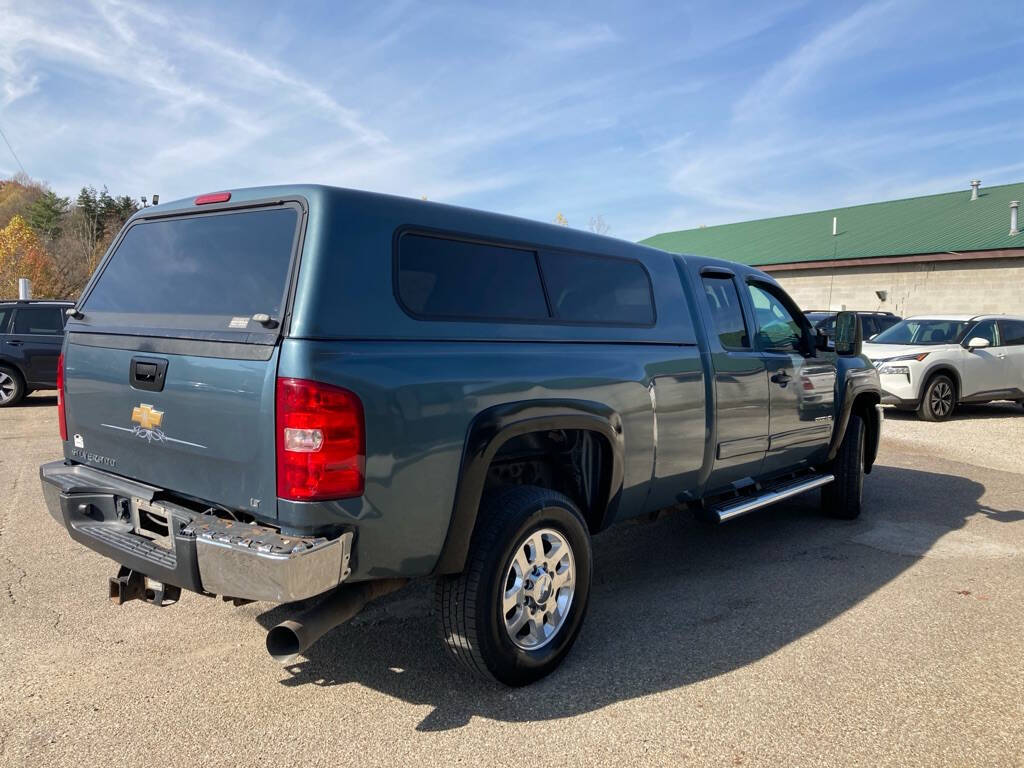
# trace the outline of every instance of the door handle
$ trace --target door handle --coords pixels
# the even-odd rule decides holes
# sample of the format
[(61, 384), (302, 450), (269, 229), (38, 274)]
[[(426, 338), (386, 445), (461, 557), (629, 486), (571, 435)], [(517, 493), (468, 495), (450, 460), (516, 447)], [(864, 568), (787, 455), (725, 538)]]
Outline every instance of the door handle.
[(20, 347), (18, 346), (23, 346), (23, 341), (10, 340), (6, 342), (6, 343), (11, 346)]
[(779, 384), (784, 387), (791, 381), (791, 378), (786, 371), (780, 371), (770, 377), (770, 380), (775, 383)]

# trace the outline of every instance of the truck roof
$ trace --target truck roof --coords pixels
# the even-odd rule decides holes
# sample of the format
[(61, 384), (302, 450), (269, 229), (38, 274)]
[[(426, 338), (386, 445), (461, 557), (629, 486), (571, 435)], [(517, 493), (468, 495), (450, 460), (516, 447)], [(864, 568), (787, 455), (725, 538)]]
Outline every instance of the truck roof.
[(10, 299), (6, 300), (0, 300), (0, 306), (49, 306), (73, 306), (74, 302), (70, 300), (39, 300)]
[[(298, 184), (226, 189), (220, 191), (230, 194), (230, 204), (282, 198), (303, 197), (313, 204), (331, 199), (358, 198), (362, 200), (377, 198), (383, 203), (389, 202), (404, 205), (413, 204), (463, 212), (466, 216), (479, 216), (503, 220), (510, 224), (521, 222), (534, 232), (540, 229), (551, 237), (552, 245), (571, 240), (579, 243), (590, 242), (590, 247), (600, 249), (600, 243), (627, 243), (633, 248), (668, 257), (681, 256), (688, 260), (695, 260), (703, 266), (719, 267), (741, 274), (757, 274), (773, 283), (777, 282), (758, 268), (723, 259), (691, 254), (678, 254), (643, 244), (555, 224), (501, 213), (402, 196), (328, 185), (299, 183)], [(131, 219), (137, 219), (188, 211), (197, 211), (197, 199), (207, 192), (140, 209)]]

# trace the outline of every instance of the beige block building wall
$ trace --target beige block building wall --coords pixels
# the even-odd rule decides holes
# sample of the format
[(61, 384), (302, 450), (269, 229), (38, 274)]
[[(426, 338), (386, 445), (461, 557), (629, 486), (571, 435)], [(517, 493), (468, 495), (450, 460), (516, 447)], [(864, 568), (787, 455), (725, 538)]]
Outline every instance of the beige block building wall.
[[(816, 269), (779, 270), (770, 272), (803, 309), (827, 309), (886, 310), (905, 317), (920, 314), (949, 313), (989, 313), (1024, 314), (1024, 257), (907, 263)], [(886, 300), (881, 302), (875, 294), (879, 290), (888, 292)]]

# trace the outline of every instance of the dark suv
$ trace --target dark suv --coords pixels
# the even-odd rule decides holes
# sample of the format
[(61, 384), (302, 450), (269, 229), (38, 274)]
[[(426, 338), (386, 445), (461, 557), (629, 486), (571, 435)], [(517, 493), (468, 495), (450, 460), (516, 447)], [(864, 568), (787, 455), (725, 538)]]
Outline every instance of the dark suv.
[(57, 364), (64, 336), (65, 311), (74, 305), (70, 302), (21, 300), (0, 302), (0, 407), (15, 405), (35, 389), (57, 389)]
[[(867, 340), (898, 323), (902, 318), (890, 312), (884, 311), (856, 311), (863, 333), (863, 338)], [(804, 313), (811, 325), (830, 339), (834, 336), (837, 311), (809, 310)]]

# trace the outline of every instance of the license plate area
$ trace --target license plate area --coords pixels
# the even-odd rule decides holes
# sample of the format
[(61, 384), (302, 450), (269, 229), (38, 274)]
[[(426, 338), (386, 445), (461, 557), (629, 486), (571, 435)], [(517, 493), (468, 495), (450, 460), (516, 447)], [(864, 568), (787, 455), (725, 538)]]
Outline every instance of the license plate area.
[(170, 551), (174, 550), (174, 527), (183, 527), (182, 523), (175, 520), (169, 509), (155, 502), (132, 498), (130, 503), (131, 519), (134, 533), (151, 541), (157, 546)]

